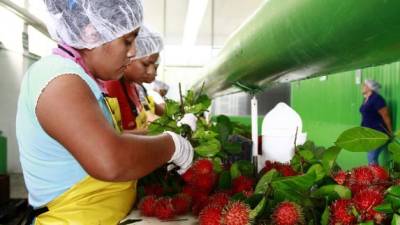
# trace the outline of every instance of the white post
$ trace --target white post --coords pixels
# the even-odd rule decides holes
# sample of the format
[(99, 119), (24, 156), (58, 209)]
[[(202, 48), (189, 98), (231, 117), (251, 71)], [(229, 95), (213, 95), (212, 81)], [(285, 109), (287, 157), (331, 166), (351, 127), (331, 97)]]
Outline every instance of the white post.
[(251, 118), (252, 138), (252, 149), (253, 163), (256, 167), (257, 172), (258, 162), (258, 103), (255, 95), (254, 95), (251, 100)]

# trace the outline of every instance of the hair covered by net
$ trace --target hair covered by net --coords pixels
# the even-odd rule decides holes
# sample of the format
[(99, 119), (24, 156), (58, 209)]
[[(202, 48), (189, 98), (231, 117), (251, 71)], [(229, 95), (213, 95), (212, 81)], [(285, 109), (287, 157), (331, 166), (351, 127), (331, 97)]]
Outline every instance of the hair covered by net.
[(44, 0), (47, 10), (48, 16), (46, 23), (49, 32), (53, 39), (57, 41), (78, 49), (91, 49), (99, 46), (103, 44), (114, 40), (133, 31), (141, 25), (143, 18), (143, 8), (141, 0)]
[(381, 86), (377, 81), (370, 79), (368, 79), (363, 82), (372, 90), (378, 92), (380, 90)]
[(136, 57), (137, 59), (152, 55), (152, 54), (159, 53), (162, 51), (164, 46), (162, 36), (158, 33), (154, 31), (152, 31), (149, 27), (145, 26), (142, 26), (136, 39), (136, 49), (137, 47)]

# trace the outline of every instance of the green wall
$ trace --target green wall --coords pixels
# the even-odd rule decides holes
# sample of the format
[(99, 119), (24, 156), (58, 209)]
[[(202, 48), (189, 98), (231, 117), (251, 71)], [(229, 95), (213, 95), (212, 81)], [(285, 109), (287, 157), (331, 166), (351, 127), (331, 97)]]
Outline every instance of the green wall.
[[(316, 78), (292, 83), (291, 88), (291, 105), (302, 117), (304, 125), (304, 129), (308, 134), (309, 139), (315, 141), (317, 145), (328, 146), (333, 144), (337, 137), (343, 130), (360, 125), (360, 117), (359, 108), (362, 101), (361, 88), (361, 84), (356, 84), (356, 71), (350, 71), (327, 76), (325, 80), (320, 78)], [(397, 109), (397, 105), (400, 100), (400, 62), (390, 64), (361, 70), (361, 79), (374, 79), (382, 84), (382, 88), (381, 93), (389, 105), (391, 111), (394, 127), (399, 127), (399, 112)], [(353, 153), (343, 150), (338, 159), (339, 164), (346, 169), (367, 163), (366, 157), (366, 153)]]

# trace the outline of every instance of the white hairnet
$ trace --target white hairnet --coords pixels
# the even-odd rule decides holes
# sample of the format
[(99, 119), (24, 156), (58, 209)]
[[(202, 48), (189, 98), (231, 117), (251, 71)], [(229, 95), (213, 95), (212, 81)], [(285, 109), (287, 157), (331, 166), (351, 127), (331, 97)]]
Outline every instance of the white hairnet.
[(50, 34), (57, 42), (61, 42), (78, 49), (91, 49), (99, 46), (103, 44), (114, 40), (133, 31), (141, 25), (143, 18), (143, 8), (141, 0), (44, 0), (49, 17), (46, 21), (47, 27)]
[(163, 50), (163, 40), (160, 34), (156, 32), (153, 31), (146, 26), (142, 26), (136, 39), (136, 48), (137, 46), (136, 58), (141, 58), (152, 55), (152, 54), (159, 53)]
[(365, 85), (366, 85), (372, 90), (378, 92), (380, 90), (381, 86), (379, 83), (374, 80), (371, 80), (369, 79), (364, 81)]
[(161, 81), (157, 80), (155, 80), (152, 84), (152, 86), (153, 90), (157, 91), (164, 90), (168, 91), (169, 90), (169, 86), (165, 83)]

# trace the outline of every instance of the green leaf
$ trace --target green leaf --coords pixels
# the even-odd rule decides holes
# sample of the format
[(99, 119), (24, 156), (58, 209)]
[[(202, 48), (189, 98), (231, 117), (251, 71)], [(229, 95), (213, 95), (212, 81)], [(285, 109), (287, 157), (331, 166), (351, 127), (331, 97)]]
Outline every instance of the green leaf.
[(396, 196), (394, 196), (390, 194), (388, 194), (387, 196), (386, 194), (385, 201), (386, 202), (390, 202), (392, 204), (392, 208), (395, 210), (400, 209), (400, 198)]
[(223, 145), (223, 149), (227, 152), (231, 154), (240, 154), (242, 151), (242, 147), (240, 143), (231, 143), (227, 142), (229, 143), (224, 143)]
[(184, 108), (186, 113), (189, 113), (198, 114), (206, 110), (203, 110), (203, 105), (201, 104), (197, 104), (195, 105), (185, 106)]
[(216, 120), (217, 120), (216, 128), (218, 133), (219, 133), (220, 141), (223, 143), (228, 142), (228, 138), (231, 133), (232, 133), (233, 129), (233, 127), (229, 117), (228, 117), (224, 115), (219, 115), (221, 116), (218, 116)]
[(321, 217), (321, 225), (328, 225), (329, 223), (330, 214), (330, 210), (329, 206), (326, 206), (324, 211)]
[(194, 91), (190, 90), (189, 89), (184, 97), (184, 100), (185, 106), (188, 105), (193, 105), (194, 103), (195, 94)]
[(389, 139), (388, 135), (384, 133), (368, 128), (362, 127), (356, 127), (345, 131), (340, 135), (335, 144), (340, 147), (349, 151), (356, 152), (367, 152), (376, 149), (381, 146), (385, 144)]
[(393, 211), (392, 204), (387, 202), (388, 203), (383, 203), (379, 205), (374, 208), (377, 211), (387, 213), (393, 213)]
[(203, 108), (203, 110), (207, 110), (211, 105), (211, 99), (206, 95), (201, 95), (197, 98), (196, 103), (197, 104), (201, 104)]
[(322, 160), (321, 161), (324, 169), (327, 174), (331, 174), (330, 173), (332, 169), (335, 164), (337, 157), (341, 150), (339, 147), (335, 146), (329, 148), (323, 152)]
[(231, 187), (231, 176), (229, 171), (224, 171), (220, 174), (219, 181), (218, 185), (220, 189), (225, 190), (230, 189)]
[(238, 161), (233, 164), (232, 165), (230, 169), (231, 174), (231, 178), (234, 179), (239, 176), (243, 175), (244, 176), (252, 177), (253, 176), (255, 167), (254, 166), (251, 162), (243, 160), (239, 160), (241, 161)]
[(239, 192), (241, 193), (238, 193), (232, 196), (230, 200), (233, 201), (244, 201), (248, 198), (242, 193), (244, 192)]
[(304, 149), (306, 150), (300, 150), (299, 153), (306, 161), (311, 161), (314, 157), (314, 153), (310, 150)]
[(390, 153), (391, 151), (393, 161), (397, 163), (400, 163), (400, 144), (396, 141), (391, 142), (388, 146), (388, 149)]
[(252, 210), (251, 210), (250, 214), (250, 218), (253, 220), (258, 217), (263, 210), (265, 208), (266, 204), (267, 201), (265, 197), (262, 198), (262, 199), (256, 207)]
[(387, 193), (394, 196), (399, 197), (400, 197), (400, 185), (394, 185), (387, 189)]
[(208, 130), (201, 129), (198, 129), (193, 133), (192, 138), (195, 139), (210, 139), (215, 138), (219, 135), (218, 134), (212, 131)]
[(329, 201), (331, 201), (339, 199), (350, 199), (351, 197), (351, 190), (344, 186), (340, 185), (325, 185), (316, 190), (317, 191), (312, 192), (311, 196), (317, 198), (328, 198)]
[(397, 131), (396, 131), (394, 135), (396, 136), (394, 137), (400, 138), (400, 130), (399, 130)]
[(172, 116), (179, 112), (180, 110), (180, 106), (178, 102), (171, 100), (167, 99), (166, 101), (165, 114), (168, 116)]
[(391, 225), (399, 225), (400, 223), (400, 215), (398, 214), (394, 214), (392, 220)]
[(275, 196), (277, 199), (282, 201), (285, 200), (293, 201), (298, 203), (302, 203), (304, 201), (308, 198), (307, 194), (310, 190), (310, 189), (314, 184), (316, 180), (316, 175), (313, 171), (313, 173), (308, 173), (304, 175), (299, 176), (287, 177), (279, 178), (273, 181), (271, 184), (273, 188)]
[(213, 165), (213, 170), (217, 173), (221, 173), (223, 170), (223, 166), (222, 168), (223, 164), (221, 158), (217, 157), (215, 157), (212, 159)]
[(221, 145), (219, 141), (216, 139), (209, 139), (209, 140), (200, 144), (200, 146), (194, 148), (195, 152), (199, 155), (203, 157), (212, 157), (216, 155), (220, 150), (221, 149)]
[(316, 177), (316, 180), (314, 181), (318, 181), (324, 178), (326, 175), (325, 171), (321, 165), (317, 163), (317, 164), (312, 165), (308, 170), (307, 173), (315, 173)]
[(251, 209), (254, 209), (259, 203), (263, 198), (265, 196), (261, 194), (254, 194), (252, 195), (245, 200), (244, 202), (249, 205)]
[(279, 176), (279, 173), (274, 169), (272, 169), (262, 176), (261, 178), (258, 182), (255, 189), (255, 194), (264, 194), (267, 190), (270, 184), (273, 180), (275, 178)]
[(357, 224), (360, 225), (374, 225), (374, 221), (366, 221), (368, 222), (364, 222)]

